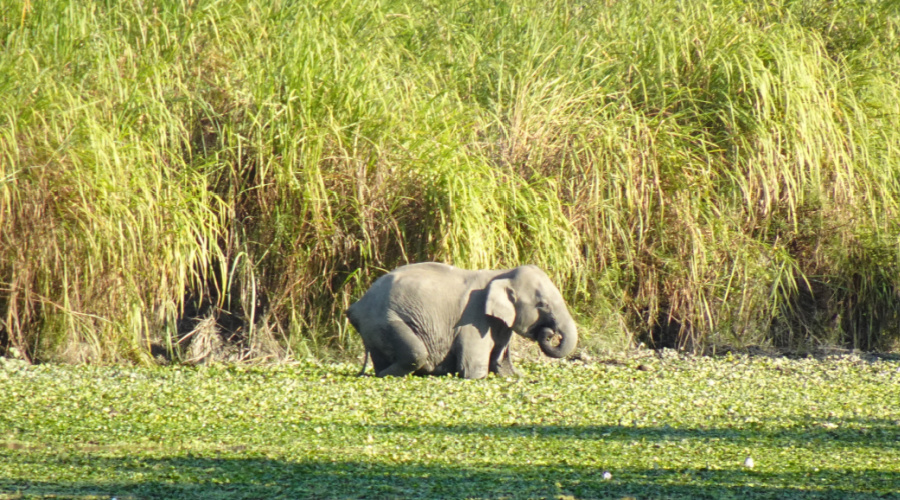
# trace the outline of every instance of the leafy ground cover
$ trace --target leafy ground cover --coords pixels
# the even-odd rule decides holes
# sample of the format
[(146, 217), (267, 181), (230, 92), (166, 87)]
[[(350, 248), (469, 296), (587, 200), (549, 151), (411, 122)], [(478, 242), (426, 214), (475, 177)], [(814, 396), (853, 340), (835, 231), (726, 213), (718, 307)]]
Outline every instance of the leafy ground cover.
[(756, 357), (689, 358), (670, 353), (661, 356), (651, 355), (588, 362), (523, 364), (521, 378), (469, 381), (453, 378), (374, 379), (354, 377), (356, 366), (312, 364), (255, 368), (218, 366), (155, 368), (2, 364), (0, 376), (0, 498), (466, 498), (900, 498), (900, 362), (846, 357), (823, 360)]

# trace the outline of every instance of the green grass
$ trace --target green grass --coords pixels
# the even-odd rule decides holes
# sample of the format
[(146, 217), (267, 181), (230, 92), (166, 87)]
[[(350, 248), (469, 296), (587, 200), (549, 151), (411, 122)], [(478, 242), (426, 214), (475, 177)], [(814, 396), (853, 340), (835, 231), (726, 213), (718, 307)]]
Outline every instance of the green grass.
[(205, 319), (245, 357), (355, 354), (360, 348), (340, 312), (385, 270), (411, 261), (438, 260), (473, 268), (537, 264), (548, 270), (578, 314), (586, 345), (622, 348), (643, 341), (701, 351), (711, 346), (813, 349), (823, 345), (889, 350), (897, 346), (900, 212), (900, 4), (896, 1), (747, 1), (729, 0), (547, 1), (247, 0), (181, 0), (100, 2), (9, 0), (0, 5), (0, 348), (37, 361), (150, 362), (162, 350), (175, 359), (191, 359), (190, 331)]
[[(454, 378), (374, 379), (353, 377), (358, 366), (303, 363), (291, 366), (259, 368), (215, 365), (201, 368), (140, 368), (3, 364), (0, 373), (0, 498), (559, 498), (900, 498), (900, 466), (896, 459), (900, 437), (900, 403), (896, 396), (900, 367), (897, 361), (870, 361), (851, 356), (821, 360), (753, 357), (690, 358), (665, 350), (660, 357), (649, 354), (586, 363), (554, 362), (523, 364), (523, 378), (470, 381)], [(746, 457), (753, 457), (754, 468), (744, 467)]]

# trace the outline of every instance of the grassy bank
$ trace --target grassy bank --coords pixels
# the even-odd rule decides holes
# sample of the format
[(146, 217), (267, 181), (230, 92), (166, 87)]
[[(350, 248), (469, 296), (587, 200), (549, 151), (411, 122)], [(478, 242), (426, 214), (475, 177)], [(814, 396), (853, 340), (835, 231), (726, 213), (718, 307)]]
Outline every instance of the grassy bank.
[(624, 358), (588, 364), (559, 363), (523, 364), (524, 378), (468, 381), (451, 377), (394, 379), (356, 378), (356, 366), (306, 364), (268, 368), (124, 368), (6, 363), (0, 369), (0, 498), (390, 498), (889, 498), (899, 498), (900, 466), (895, 459), (900, 441), (900, 408), (895, 393), (900, 367), (896, 361), (866, 361), (851, 357), (824, 360), (771, 358), (681, 358), (668, 352), (662, 357)]
[(557, 280), (580, 319), (586, 345), (625, 346), (639, 341), (698, 349), (711, 345), (813, 348), (824, 344), (870, 349), (895, 349), (900, 329), (900, 223), (900, 30), (897, 2), (662, 1), (544, 2), (240, 1), (79, 2), (11, 0), (0, 5), (0, 348), (32, 360), (148, 361), (154, 354), (199, 360), (223, 339), (235, 358), (310, 354), (359, 349), (340, 313), (382, 271), (410, 261), (442, 260), (467, 268), (540, 264)]

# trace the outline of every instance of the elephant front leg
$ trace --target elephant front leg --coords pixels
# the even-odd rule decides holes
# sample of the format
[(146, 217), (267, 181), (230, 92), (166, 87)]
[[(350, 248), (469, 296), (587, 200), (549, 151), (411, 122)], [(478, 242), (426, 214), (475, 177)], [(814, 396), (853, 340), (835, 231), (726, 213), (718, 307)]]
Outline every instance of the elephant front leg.
[(507, 346), (499, 352), (497, 356), (492, 355), (490, 371), (502, 377), (519, 377), (522, 375), (512, 364), (508, 346)]
[(489, 335), (485, 335), (474, 327), (463, 327), (456, 338), (455, 350), (457, 354), (458, 366), (457, 370), (460, 377), (471, 379), (477, 379), (486, 377), (490, 367), (490, 357), (493, 346), (493, 341)]
[(502, 377), (518, 377), (522, 375), (512, 366), (511, 355), (509, 349), (509, 345), (512, 338), (512, 330), (501, 326), (493, 328), (492, 333), (494, 340), (494, 346), (491, 353), (490, 364), (490, 371)]

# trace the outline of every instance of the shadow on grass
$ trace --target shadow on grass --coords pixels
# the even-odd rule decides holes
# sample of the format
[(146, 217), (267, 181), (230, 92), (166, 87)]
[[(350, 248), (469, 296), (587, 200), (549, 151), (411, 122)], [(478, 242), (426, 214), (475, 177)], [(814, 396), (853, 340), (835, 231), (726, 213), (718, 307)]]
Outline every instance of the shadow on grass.
[[(557, 465), (474, 467), (346, 462), (326, 463), (249, 458), (224, 458), (180, 457), (157, 459), (125, 459), (93, 458), (91, 467), (114, 470), (130, 477), (143, 474), (149, 478), (117, 482), (101, 480), (18, 482), (0, 478), (0, 498), (29, 498), (42, 497), (65, 498), (202, 498), (211, 499), (254, 498), (265, 499), (288, 498), (512, 498), (810, 498), (899, 498), (900, 472), (867, 471), (845, 474), (839, 482), (803, 487), (811, 482), (806, 474), (757, 472), (750, 470), (619, 470), (610, 480), (603, 479), (601, 470)], [(867, 485), (866, 491), (854, 490), (860, 485)]]
[(407, 434), (424, 432), (439, 434), (472, 434), (497, 438), (535, 436), (563, 439), (643, 440), (650, 441), (707, 440), (720, 439), (739, 444), (743, 443), (752, 444), (763, 438), (768, 442), (785, 446), (794, 446), (806, 444), (817, 447), (840, 446), (876, 447), (887, 451), (900, 449), (900, 421), (887, 419), (834, 419), (810, 420), (785, 427), (773, 426), (766, 422), (748, 422), (735, 418), (735, 427), (684, 428), (665, 426), (630, 426), (624, 425), (596, 426), (532, 425), (527, 424), (502, 426), (468, 425), (427, 425), (411, 426), (388, 425), (372, 426), (382, 431)]
[[(372, 461), (315, 461), (268, 456), (248, 448), (200, 455), (170, 456), (164, 448), (147, 452), (117, 448), (98, 448), (55, 451), (49, 448), (0, 448), (0, 499), (15, 498), (147, 499), (166, 498), (243, 499), (314, 498), (626, 498), (828, 498), (839, 499), (900, 498), (900, 466), (885, 470), (845, 470), (835, 469), (772, 472), (735, 466), (727, 469), (624, 468), (611, 470), (612, 478), (604, 480), (601, 469), (584, 465), (584, 459), (577, 466), (565, 463), (515, 464), (512, 456), (506, 463), (465, 465), (413, 459), (411, 463), (393, 463), (389, 456), (374, 456)], [(896, 460), (900, 429), (895, 421), (874, 419), (828, 423), (815, 422), (786, 429), (681, 429), (665, 427), (585, 426), (481, 426), (477, 425), (371, 426), (372, 430), (384, 434), (428, 434), (469, 435), (473, 439), (499, 439), (537, 436), (556, 439), (644, 440), (649, 441), (721, 439), (739, 443), (756, 439), (764, 432), (767, 441), (790, 446), (828, 447), (832, 443), (839, 447), (856, 446), (884, 450), (885, 460)], [(9, 478), (47, 478), (46, 471), (60, 471), (67, 479), (26, 480)], [(1, 470), (7, 466), (33, 472), (7, 475)]]
[(500, 464), (471, 466), (412, 463), (305, 461), (267, 458), (188, 456), (154, 458), (93, 456), (89, 454), (68, 453), (63, 455), (22, 456), (11, 461), (27, 467), (36, 461), (78, 479), (30, 481), (9, 479), (0, 474), (0, 498), (160, 499), (164, 498), (245, 499), (331, 498), (340, 499), (373, 498), (680, 498), (760, 498), (841, 499), (900, 498), (900, 471), (875, 470), (804, 472), (766, 472), (743, 468), (718, 470), (698, 469), (624, 469), (612, 471), (612, 478), (604, 479), (600, 468), (559, 464), (527, 465)]

